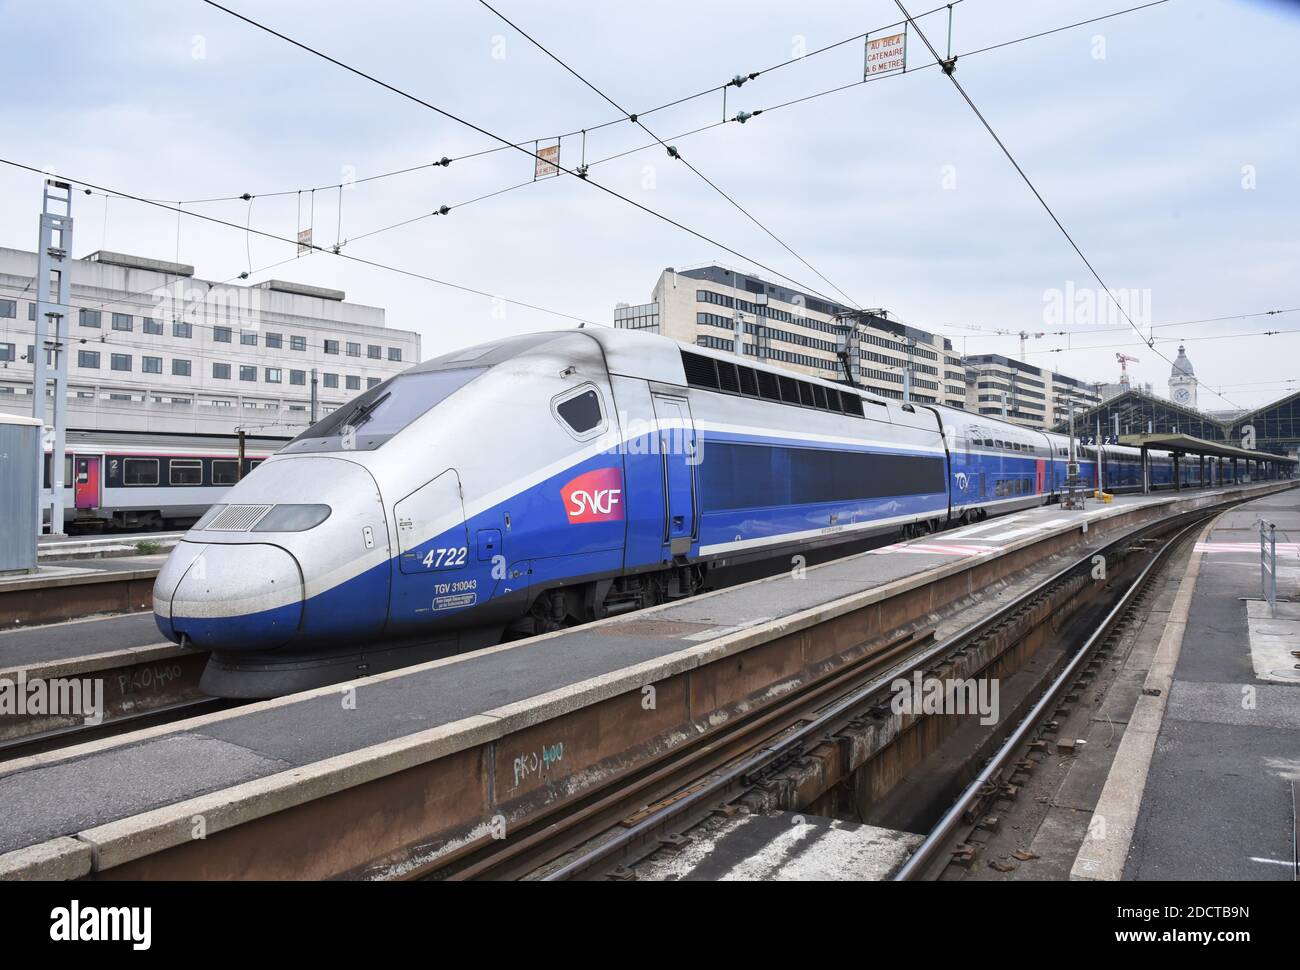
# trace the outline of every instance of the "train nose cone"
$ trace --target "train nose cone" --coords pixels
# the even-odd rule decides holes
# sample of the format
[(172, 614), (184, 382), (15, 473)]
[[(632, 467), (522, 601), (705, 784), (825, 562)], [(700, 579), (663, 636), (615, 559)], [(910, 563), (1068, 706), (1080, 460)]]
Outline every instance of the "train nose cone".
[(187, 641), (197, 648), (231, 651), (266, 650), (285, 645), (298, 630), (302, 621), (304, 589), (301, 571), (295, 557), (280, 547), (262, 543), (211, 544), (180, 542), (155, 581), (154, 602), (156, 621), (164, 635), (177, 642)]

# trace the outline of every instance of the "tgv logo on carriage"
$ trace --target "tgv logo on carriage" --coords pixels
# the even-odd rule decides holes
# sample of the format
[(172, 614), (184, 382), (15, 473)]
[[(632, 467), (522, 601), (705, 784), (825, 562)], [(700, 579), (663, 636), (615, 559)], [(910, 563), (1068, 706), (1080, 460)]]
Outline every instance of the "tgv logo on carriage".
[(622, 500), (622, 476), (617, 468), (605, 468), (586, 473), (574, 479), (563, 487), (561, 492), (569, 522), (580, 523), (623, 520), (624, 516)]
[[(687, 597), (757, 571), (783, 572), (794, 554), (883, 535), (915, 535), (1058, 500), (1067, 476), (1069, 439), (942, 406), (889, 400), (863, 389), (633, 330), (582, 329), (508, 337), (422, 362), (365, 392), (312, 425), (230, 489), (177, 544), (154, 585), (154, 612), (164, 637), (210, 654), (200, 687), (217, 696), (264, 697), (305, 690)], [(1078, 477), (1090, 488), (1100, 472), (1109, 491), (1141, 490), (1138, 449), (1081, 445)], [(1175, 468), (1169, 453), (1149, 451), (1153, 487), (1173, 487)], [(1177, 473), (1186, 486), (1198, 466), (1184, 462)]]

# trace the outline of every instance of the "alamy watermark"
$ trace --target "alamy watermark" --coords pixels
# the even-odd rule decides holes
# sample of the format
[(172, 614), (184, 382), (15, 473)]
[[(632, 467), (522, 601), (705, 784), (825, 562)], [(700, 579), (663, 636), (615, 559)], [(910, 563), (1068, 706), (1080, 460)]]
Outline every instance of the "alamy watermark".
[(1152, 322), (1152, 291), (1148, 289), (1110, 289), (1076, 287), (1073, 281), (1067, 281), (1063, 288), (1046, 289), (1043, 293), (1043, 323), (1050, 327), (1097, 325), (1127, 326), (1130, 322), (1138, 326), (1150, 326)]
[(944, 678), (926, 677), (919, 671), (915, 671), (911, 679), (897, 678), (891, 683), (891, 710), (900, 715), (979, 714), (981, 725), (987, 726), (997, 723), (1000, 717), (1000, 692), (998, 679)]
[(0, 716), (22, 716), (59, 715), (79, 718), (87, 725), (96, 726), (102, 723), (104, 715), (104, 680), (97, 678), (78, 678), (28, 679), (26, 672), (20, 670), (14, 678), (0, 676)]

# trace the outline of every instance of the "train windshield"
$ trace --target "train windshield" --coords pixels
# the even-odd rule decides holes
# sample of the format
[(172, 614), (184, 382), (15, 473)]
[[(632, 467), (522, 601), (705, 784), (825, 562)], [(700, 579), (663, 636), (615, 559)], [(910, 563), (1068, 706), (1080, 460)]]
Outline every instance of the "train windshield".
[(485, 367), (401, 373), (343, 405), (309, 428), (283, 449), (282, 453), (293, 453), (344, 450), (373, 450), (483, 372)]

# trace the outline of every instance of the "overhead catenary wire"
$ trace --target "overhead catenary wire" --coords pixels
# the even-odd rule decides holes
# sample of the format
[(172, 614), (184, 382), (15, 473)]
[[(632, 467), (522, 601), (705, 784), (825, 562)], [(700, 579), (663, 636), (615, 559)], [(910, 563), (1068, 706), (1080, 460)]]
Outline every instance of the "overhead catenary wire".
[[(330, 183), (314, 187), (175, 201), (176, 206), (267, 198), (296, 194), (298, 198), (298, 229), (301, 229), (301, 194), (310, 193), (309, 230), (314, 229), (315, 193), (321, 190), (338, 188), (344, 183)], [(435, 167), (445, 167), (456, 161), (475, 158), (537, 141), (530, 139), (511, 145), (505, 145), (411, 166), (354, 180), (348, 184), (357, 185)], [(1154, 2), (1114, 12), (1034, 34), (1024, 36), (958, 55), (964, 57), (1017, 44), (1039, 37), (1133, 12), (1169, 1), (1154, 0)], [(585, 157), (585, 134), (628, 119), (623, 118), (552, 137), (564, 138), (580, 134), (584, 137), (584, 167), (589, 168), (664, 145), (660, 139), (635, 147), (618, 151), (587, 163)], [(888, 73), (841, 85), (762, 109), (756, 113), (769, 112), (877, 81), (901, 77), (902, 73)], [(890, 29), (907, 22), (900, 21), (861, 33), (749, 75), (754, 77), (825, 52), (882, 30)], [(422, 221), (437, 213), (430, 212), (343, 240), (343, 244)], [(669, 137), (669, 141), (678, 141), (735, 122), (733, 117), (699, 126)], [(531, 179), (452, 206), (458, 208), (535, 184), (537, 179)], [(637, 113), (640, 117), (725, 88), (733, 82), (728, 83)], [(919, 19), (946, 9), (946, 4), (916, 15)], [(913, 72), (937, 65), (929, 63), (912, 69)], [(146, 201), (167, 203), (172, 200), (154, 198)], [(178, 243), (180, 216), (178, 212)]]
[[(780, 237), (678, 151), (675, 147), (669, 145), (646, 125), (640, 115), (628, 111), (587, 78), (486, 0), (478, 0), (481, 4), (582, 83), (643, 130), (668, 152), (669, 156), (681, 162), (700, 179), (824, 282), (856, 308), (861, 309), (861, 305), (789, 245)], [(584, 132), (584, 156), (585, 152), (585, 136)]]
[[(331, 248), (318, 246), (314, 242), (309, 245), (312, 250), (331, 254), (342, 259), (475, 295), (567, 319), (585, 325), (602, 325), (576, 315), (507, 297), (399, 267), (342, 252), (332, 252)], [(85, 180), (61, 174), (60, 178), (64, 181), (111, 194), (115, 197), (132, 201), (173, 212), (183, 212), (186, 216), (241, 231), (247, 231), (264, 238), (297, 246), (297, 241), (260, 229), (246, 229), (235, 223), (200, 213), (180, 209), (175, 206)], [(46, 173), (37, 167), (5, 158), (0, 158), (0, 163), (44, 177)]]
[[(563, 139), (583, 135), (619, 124), (628, 119), (624, 116), (563, 133), (522, 139), (510, 145), (502, 145), (416, 164), (362, 178), (351, 180), (350, 184), (357, 185), (439, 167), (446, 167), (456, 162), (472, 159), (537, 142), (543, 137)], [(898, 26), (901, 22), (873, 28), (763, 69), (745, 74), (746, 79), (751, 79), (809, 59), (876, 32)], [(637, 112), (637, 117), (645, 117), (725, 90), (735, 83), (733, 79)], [(252, 193), (256, 197), (268, 198), (312, 191), (338, 188), (342, 183), (332, 182), (318, 186)], [(180, 204), (200, 204), (244, 200), (245, 192), (233, 195), (184, 200), (158, 199), (153, 200)], [(959, 5), (964, 0), (952, 0), (917, 15), (921, 19)]]
[[(955, 76), (955, 62), (942, 58), (900, 0), (895, 0), (896, 4), (926, 46), (934, 60), (991, 136), (1073, 249), (1131, 327), (1155, 353), (1173, 365), (1171, 360), (1154, 347), (1154, 342), (1148, 340), (1092, 264), (993, 127)], [(1237, 407), (1230, 399), (1206, 386), (1206, 389), (1232, 406)], [(1198, 378), (1194, 378), (1199, 386), (1205, 386)]]
[(576, 178), (600, 191), (749, 263), (777, 276), (800, 289), (831, 302), (836, 301), (817, 289), (656, 210), (588, 177), (584, 177), (560, 164), (558, 160), (545, 159), (536, 153), (452, 112), (293, 38), (213, 0), (202, 0), (206, 4), (378, 86), (529, 157), (552, 166), (561, 172)]

